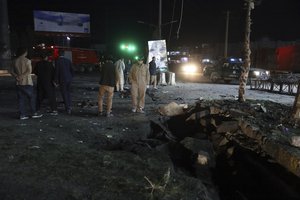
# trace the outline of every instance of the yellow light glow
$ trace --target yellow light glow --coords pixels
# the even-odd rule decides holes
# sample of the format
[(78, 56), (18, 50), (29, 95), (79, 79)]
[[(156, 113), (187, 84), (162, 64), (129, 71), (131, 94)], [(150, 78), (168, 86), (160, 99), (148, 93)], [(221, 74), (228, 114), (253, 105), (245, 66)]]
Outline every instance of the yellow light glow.
[(189, 65), (185, 65), (183, 68), (183, 71), (186, 73), (195, 73), (197, 71), (197, 67), (196, 66), (192, 64), (187, 64)]

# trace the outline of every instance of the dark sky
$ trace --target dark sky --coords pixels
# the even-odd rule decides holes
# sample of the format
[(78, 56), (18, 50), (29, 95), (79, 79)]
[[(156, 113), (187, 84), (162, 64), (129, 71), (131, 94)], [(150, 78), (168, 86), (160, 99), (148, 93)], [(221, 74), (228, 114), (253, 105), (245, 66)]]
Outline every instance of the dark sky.
[[(145, 24), (136, 23), (139, 21), (143, 21), (147, 23), (156, 25), (158, 22), (158, 0), (53, 0), (7, 0), (8, 2), (10, 23), (12, 32), (22, 32), (23, 30), (33, 28), (33, 23), (32, 10), (41, 10), (82, 13), (88, 13), (91, 17), (91, 41), (94, 43), (105, 43), (118, 42), (122, 40), (131, 40), (141, 42), (152, 39), (153, 27)], [(244, 24), (245, 18), (244, 0), (184, 0), (184, 3), (181, 28), (179, 30), (179, 39), (176, 34), (179, 22), (172, 24), (172, 31), (170, 36), (171, 24), (162, 27), (162, 35), (164, 39), (170, 39), (170, 43), (185, 45), (196, 45), (201, 43), (220, 42), (224, 41), (226, 10), (230, 10), (229, 37), (229, 42), (238, 42), (243, 41)], [(251, 40), (260, 40), (264, 38), (268, 38), (272, 40), (278, 40), (287, 41), (300, 39), (300, 28), (299, 24), (300, 16), (300, 0), (261, 0), (260, 4), (256, 6), (252, 13), (253, 22)], [(172, 13), (174, 7), (174, 19), (179, 21), (181, 5), (182, 0), (163, 0), (162, 15), (162, 23), (166, 23), (172, 20)]]

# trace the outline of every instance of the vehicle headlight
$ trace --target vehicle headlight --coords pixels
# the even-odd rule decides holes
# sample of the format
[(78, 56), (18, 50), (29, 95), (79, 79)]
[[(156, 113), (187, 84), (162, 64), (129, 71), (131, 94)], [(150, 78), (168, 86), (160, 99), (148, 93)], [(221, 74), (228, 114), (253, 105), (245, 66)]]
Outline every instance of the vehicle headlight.
[(194, 65), (187, 65), (183, 66), (183, 71), (187, 73), (195, 73), (197, 71), (197, 67)]
[(259, 71), (255, 71), (253, 72), (255, 76), (259, 76), (260, 74), (260, 72)]

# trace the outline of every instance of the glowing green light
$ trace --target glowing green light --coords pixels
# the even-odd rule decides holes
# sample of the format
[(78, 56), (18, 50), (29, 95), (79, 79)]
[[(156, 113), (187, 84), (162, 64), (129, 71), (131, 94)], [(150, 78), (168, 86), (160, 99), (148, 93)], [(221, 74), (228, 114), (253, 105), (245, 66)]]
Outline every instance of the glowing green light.
[(128, 51), (132, 51), (131, 52), (136, 50), (136, 47), (132, 45), (129, 45), (128, 47)]
[(136, 47), (134, 44), (121, 44), (120, 47), (121, 50), (124, 51), (131, 53), (131, 52), (135, 52), (137, 48)]
[(123, 50), (125, 50), (126, 49), (126, 45), (123, 44), (119, 47)]

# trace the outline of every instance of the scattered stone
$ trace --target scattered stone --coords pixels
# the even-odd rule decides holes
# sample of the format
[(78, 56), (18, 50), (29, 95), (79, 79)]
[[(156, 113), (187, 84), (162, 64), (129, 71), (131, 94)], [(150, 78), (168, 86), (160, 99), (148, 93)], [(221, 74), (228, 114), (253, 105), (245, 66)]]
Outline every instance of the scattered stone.
[(227, 144), (229, 141), (228, 139), (224, 137), (219, 144), (219, 146), (223, 146)]
[(290, 144), (293, 146), (298, 147), (300, 147), (300, 136), (292, 136), (290, 140)]
[[(211, 142), (208, 140), (201, 140), (189, 137), (186, 137), (185, 139), (181, 141), (181, 144), (183, 144), (185, 148), (189, 149), (190, 150), (194, 153), (198, 155), (197, 157), (197, 161), (201, 163), (201, 165), (205, 165), (208, 164), (212, 167), (215, 166), (214, 153), (213, 147)], [(203, 164), (204, 163), (206, 164)]]
[(206, 152), (199, 152), (198, 155), (197, 159), (197, 163), (201, 165), (207, 165), (208, 163), (208, 156)]
[(239, 126), (238, 125), (238, 121), (223, 121), (218, 127), (217, 125), (217, 130), (216, 128), (217, 133), (224, 133), (228, 132), (232, 133), (238, 130)]
[(184, 114), (184, 109), (186, 106), (187, 105), (183, 104), (178, 105), (176, 102), (172, 102), (164, 106), (160, 106), (158, 110), (161, 115), (168, 116), (174, 116)]
[(227, 156), (230, 157), (233, 155), (234, 151), (234, 147), (231, 147), (227, 149)]
[(197, 112), (190, 115), (186, 120), (187, 121), (199, 119), (209, 115), (210, 114), (209, 110), (205, 110), (203, 111)]
[(34, 145), (35, 146), (30, 146), (29, 149), (40, 149), (40, 146)]

